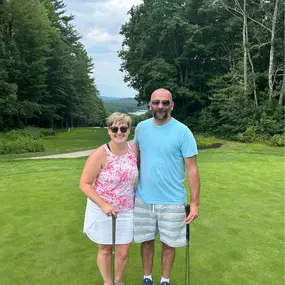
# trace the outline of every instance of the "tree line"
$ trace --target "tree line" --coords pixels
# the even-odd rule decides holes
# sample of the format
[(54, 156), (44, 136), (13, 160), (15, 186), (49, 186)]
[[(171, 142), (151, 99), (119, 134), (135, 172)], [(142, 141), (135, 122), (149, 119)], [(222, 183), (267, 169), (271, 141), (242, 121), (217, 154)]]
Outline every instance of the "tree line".
[(151, 92), (155, 89), (162, 87), (168, 88), (172, 92), (175, 105), (173, 115), (195, 130), (230, 138), (235, 138), (239, 135), (249, 132), (265, 137), (283, 133), (284, 127), (283, 114), (285, 87), (285, 0), (144, 0), (142, 4), (134, 6), (129, 11), (129, 20), (121, 27), (121, 33), (124, 38), (122, 48), (119, 54), (123, 62), (121, 68), (126, 73), (125, 80), (129, 85), (138, 91), (136, 98), (140, 103), (148, 103)]
[(10, 129), (30, 125), (55, 128), (101, 124), (106, 116), (105, 111), (92, 75), (93, 63), (80, 40), (80, 36), (72, 23), (74, 16), (66, 14), (66, 6), (62, 0), (0, 0), (0, 129)]

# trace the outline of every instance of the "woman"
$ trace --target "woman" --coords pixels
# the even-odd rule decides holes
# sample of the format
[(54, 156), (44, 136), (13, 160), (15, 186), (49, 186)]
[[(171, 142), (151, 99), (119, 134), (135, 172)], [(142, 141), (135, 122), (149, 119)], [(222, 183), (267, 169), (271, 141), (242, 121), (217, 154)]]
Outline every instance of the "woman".
[(98, 244), (98, 250), (97, 263), (105, 285), (112, 285), (112, 270), (111, 266), (112, 256), (112, 215), (116, 216), (115, 279), (117, 285), (122, 285), (121, 279), (127, 265), (128, 261), (129, 248), (133, 239), (133, 220), (134, 192), (136, 180), (138, 175), (137, 160), (137, 153), (135, 145), (126, 142), (130, 133), (131, 121), (130, 116), (120, 113), (114, 113), (107, 118), (108, 133), (111, 139), (109, 143), (97, 148), (91, 155), (86, 162), (80, 181), (80, 188), (88, 198), (85, 216), (84, 229), (84, 233), (94, 242)]

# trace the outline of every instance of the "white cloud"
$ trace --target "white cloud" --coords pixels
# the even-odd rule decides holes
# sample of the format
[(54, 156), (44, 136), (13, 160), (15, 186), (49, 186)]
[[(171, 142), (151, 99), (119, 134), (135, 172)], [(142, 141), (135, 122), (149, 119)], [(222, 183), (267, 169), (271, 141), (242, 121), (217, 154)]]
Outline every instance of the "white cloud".
[(87, 7), (94, 7), (94, 8), (99, 10), (100, 11), (112, 11), (110, 12), (117, 11), (119, 14), (119, 10), (123, 11), (124, 13), (126, 12), (134, 5), (140, 4), (143, 1), (137, 0), (106, 0), (104, 1), (94, 1), (86, 2), (83, 4)]
[(110, 41), (111, 37), (111, 35), (107, 32), (102, 29), (100, 29), (96, 27), (94, 27), (94, 28), (90, 30), (84, 38), (85, 41), (95, 43), (106, 43)]
[(127, 96), (132, 97), (136, 94), (136, 91), (128, 87), (126, 83), (123, 82), (123, 74), (119, 71), (121, 62), (117, 55), (117, 51), (121, 49), (121, 45), (123, 38), (119, 33), (122, 25), (127, 21), (128, 17), (127, 12), (134, 5), (140, 4), (142, 0), (65, 0), (67, 7), (67, 13), (74, 14), (75, 18), (74, 22), (77, 30), (82, 36), (82, 42), (85, 46), (89, 55), (93, 58), (95, 67), (94, 74), (96, 84), (102, 96), (114, 96), (123, 97)]

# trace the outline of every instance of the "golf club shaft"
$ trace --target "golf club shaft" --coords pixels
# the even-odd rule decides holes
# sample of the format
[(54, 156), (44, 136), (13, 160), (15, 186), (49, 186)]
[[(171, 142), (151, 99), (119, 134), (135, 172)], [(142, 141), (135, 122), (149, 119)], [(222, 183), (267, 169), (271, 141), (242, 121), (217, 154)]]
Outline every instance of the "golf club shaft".
[(112, 215), (112, 284), (115, 284), (115, 252), (116, 236), (116, 219), (114, 215)]
[[(185, 262), (185, 285), (190, 285), (190, 224), (186, 224), (186, 245)], [(187, 204), (185, 206), (185, 211), (186, 217), (189, 215), (190, 211), (190, 206), (191, 205)]]
[(188, 246), (187, 244), (188, 250), (187, 252), (188, 256), (188, 281), (187, 285), (190, 285), (190, 244), (188, 241)]
[(185, 260), (185, 273), (184, 282), (185, 280), (184, 284), (187, 285), (188, 279), (188, 249), (186, 244)]

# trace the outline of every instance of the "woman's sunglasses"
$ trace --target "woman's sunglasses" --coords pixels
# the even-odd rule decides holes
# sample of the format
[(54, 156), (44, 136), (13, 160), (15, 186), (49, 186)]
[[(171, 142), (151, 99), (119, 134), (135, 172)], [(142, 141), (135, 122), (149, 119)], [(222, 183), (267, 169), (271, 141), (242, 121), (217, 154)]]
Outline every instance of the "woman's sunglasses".
[(120, 128), (121, 133), (126, 133), (128, 129), (128, 127), (124, 126), (119, 127), (115, 126), (111, 126), (113, 127), (110, 127), (111, 132), (113, 133), (117, 133)]
[(152, 100), (151, 103), (152, 104), (156, 106), (158, 106), (161, 102), (163, 106), (169, 106), (170, 104), (170, 100)]

